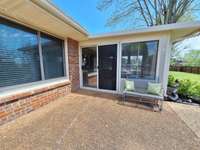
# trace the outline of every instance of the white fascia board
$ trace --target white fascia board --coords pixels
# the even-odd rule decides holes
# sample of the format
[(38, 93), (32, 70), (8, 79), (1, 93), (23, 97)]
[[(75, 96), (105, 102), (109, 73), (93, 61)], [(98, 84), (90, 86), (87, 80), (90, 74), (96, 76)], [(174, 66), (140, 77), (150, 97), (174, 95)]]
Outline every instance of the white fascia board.
[(176, 23), (172, 24), (164, 25), (155, 26), (141, 29), (129, 30), (128, 31), (114, 32), (108, 33), (96, 35), (92, 35), (87, 38), (91, 39), (102, 38), (110, 37), (121, 36), (137, 34), (142, 34), (154, 32), (170, 31), (177, 30), (186, 29), (195, 28), (199, 28), (200, 30), (200, 22), (191, 22), (189, 23)]

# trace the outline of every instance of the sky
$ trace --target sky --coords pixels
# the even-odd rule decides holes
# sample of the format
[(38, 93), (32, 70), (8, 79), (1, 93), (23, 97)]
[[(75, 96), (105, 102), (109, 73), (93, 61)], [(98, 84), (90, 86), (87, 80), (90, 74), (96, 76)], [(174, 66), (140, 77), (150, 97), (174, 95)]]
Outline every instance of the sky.
[(116, 30), (116, 29), (108, 27), (105, 27), (105, 24), (108, 17), (107, 13), (103, 13), (98, 10), (97, 9), (96, 7), (99, 0), (52, 0), (53, 3), (66, 14), (71, 17), (88, 31), (89, 33), (94, 34), (107, 32)]
[[(52, 0), (53, 4), (54, 4), (67, 15), (71, 17), (72, 18), (88, 31), (90, 34), (94, 34), (110, 32), (124, 30), (126, 30), (126, 27), (122, 25), (117, 27), (109, 27), (105, 26), (107, 20), (110, 15), (111, 11), (104, 12), (100, 12), (96, 7), (99, 0)], [(187, 47), (183, 52), (185, 53), (190, 49), (199, 49), (200, 51), (200, 37), (196, 37), (188, 40), (184, 40), (182, 48)]]

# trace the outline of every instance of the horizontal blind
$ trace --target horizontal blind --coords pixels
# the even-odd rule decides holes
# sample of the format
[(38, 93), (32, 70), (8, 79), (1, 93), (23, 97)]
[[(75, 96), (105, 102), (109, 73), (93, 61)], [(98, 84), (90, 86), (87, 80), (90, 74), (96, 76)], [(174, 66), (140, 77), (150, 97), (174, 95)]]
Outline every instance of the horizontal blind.
[(49, 79), (53, 78), (62, 77), (64, 76), (64, 63), (63, 46), (63, 40), (58, 39), (54, 37), (47, 35), (43, 33), (41, 35), (41, 43), (42, 51), (43, 61), (44, 73), (45, 79)]
[(0, 19), (0, 87), (2, 87), (20, 84), (37, 81), (41, 80), (40, 64), (39, 53), (38, 45), (37, 32), (21, 26), (10, 22), (1, 18)]

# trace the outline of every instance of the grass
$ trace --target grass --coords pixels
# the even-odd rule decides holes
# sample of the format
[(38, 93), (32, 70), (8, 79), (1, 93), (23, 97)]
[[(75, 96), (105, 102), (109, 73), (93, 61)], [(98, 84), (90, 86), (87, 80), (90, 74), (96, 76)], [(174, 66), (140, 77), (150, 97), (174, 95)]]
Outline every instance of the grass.
[(192, 81), (196, 82), (200, 82), (200, 74), (187, 73), (183, 72), (170, 71), (170, 74), (174, 76), (176, 79), (181, 80), (186, 79), (190, 79)]

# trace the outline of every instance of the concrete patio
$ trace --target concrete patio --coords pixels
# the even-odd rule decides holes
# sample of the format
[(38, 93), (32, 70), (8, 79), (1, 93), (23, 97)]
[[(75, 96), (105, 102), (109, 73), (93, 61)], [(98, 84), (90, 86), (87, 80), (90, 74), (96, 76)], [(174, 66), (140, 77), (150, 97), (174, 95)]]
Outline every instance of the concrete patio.
[(185, 123), (186, 125), (187, 123), (188, 127), (190, 127), (193, 132), (200, 138), (200, 107), (198, 106), (188, 105), (176, 103), (169, 103), (170, 106), (176, 113)]
[(69, 96), (62, 98), (47, 105), (40, 109), (30, 113), (16, 120), (6, 124), (0, 127), (0, 149), (5, 150), (40, 149), (42, 150), (47, 149), (60, 150), (64, 149), (71, 150), (99, 150), (103, 149), (110, 150), (162, 150), (170, 150), (174, 149), (181, 150), (198, 150), (200, 146), (200, 140), (184, 121), (180, 118), (168, 103), (164, 103), (164, 110), (160, 113), (128, 106), (120, 105), (117, 103), (117, 99), (114, 95), (93, 92), (79, 91), (80, 92), (70, 94)]

